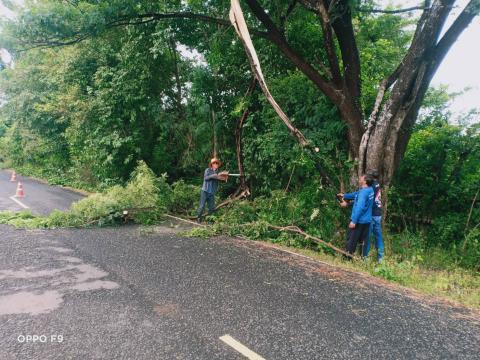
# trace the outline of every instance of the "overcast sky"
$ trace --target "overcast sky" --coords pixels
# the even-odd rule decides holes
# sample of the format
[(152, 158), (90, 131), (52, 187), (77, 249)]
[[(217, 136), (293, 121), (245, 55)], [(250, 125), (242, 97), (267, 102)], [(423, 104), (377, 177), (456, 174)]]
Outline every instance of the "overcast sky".
[[(456, 113), (469, 110), (473, 108), (480, 108), (480, 72), (478, 68), (480, 65), (480, 53), (479, 49), (480, 37), (480, 16), (477, 16), (469, 27), (463, 32), (458, 41), (454, 44), (441, 65), (432, 82), (433, 87), (441, 84), (448, 85), (450, 91), (456, 92), (461, 91), (466, 88), (471, 88), (465, 94), (457, 98), (452, 104), (451, 108)], [(406, 7), (423, 4), (423, 1), (415, 0), (376, 0), (382, 9), (391, 4)], [(461, 0), (457, 2), (460, 7), (453, 10), (447, 26), (451, 23), (466, 4), (468, 0)], [(1, 4), (0, 0), (0, 12), (3, 16), (12, 17), (13, 13)], [(0, 50), (0, 55), (5, 62), (9, 60), (8, 53)], [(22, 3), (24, 0), (13, 0)]]

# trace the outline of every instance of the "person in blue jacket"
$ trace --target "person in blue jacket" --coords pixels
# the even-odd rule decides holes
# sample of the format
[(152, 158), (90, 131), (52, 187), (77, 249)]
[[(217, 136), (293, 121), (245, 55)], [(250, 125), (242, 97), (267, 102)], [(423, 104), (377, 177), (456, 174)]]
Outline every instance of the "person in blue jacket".
[(202, 223), (203, 217), (203, 213), (206, 205), (208, 204), (208, 215), (214, 214), (215, 206), (215, 194), (217, 190), (219, 181), (228, 181), (228, 173), (219, 173), (218, 170), (221, 165), (220, 159), (216, 158), (212, 158), (209, 163), (209, 167), (205, 170), (203, 183), (201, 191), (200, 202), (199, 207), (197, 211), (197, 221)]
[(372, 218), (372, 210), (374, 199), (374, 192), (372, 188), (373, 178), (367, 175), (362, 175), (359, 179), (359, 190), (356, 192), (343, 194), (343, 200), (341, 204), (342, 207), (348, 207), (348, 203), (344, 200), (354, 200), (348, 232), (346, 249), (349, 254), (354, 254), (358, 243), (365, 243), (367, 237), (369, 233), (370, 225)]
[[(369, 254), (371, 246), (371, 235), (373, 234), (375, 238), (375, 246), (377, 250), (377, 261), (382, 263), (384, 255), (384, 248), (381, 225), (382, 217), (381, 188), (378, 179), (379, 175), (377, 170), (373, 169), (367, 170), (366, 175), (373, 179), (372, 188), (374, 192), (374, 200), (372, 208), (372, 220), (370, 224), (369, 233), (364, 244), (362, 253), (363, 257), (367, 258)], [(337, 194), (345, 200), (354, 200), (357, 192), (346, 194)], [(340, 206), (347, 207), (353, 203), (342, 202)]]

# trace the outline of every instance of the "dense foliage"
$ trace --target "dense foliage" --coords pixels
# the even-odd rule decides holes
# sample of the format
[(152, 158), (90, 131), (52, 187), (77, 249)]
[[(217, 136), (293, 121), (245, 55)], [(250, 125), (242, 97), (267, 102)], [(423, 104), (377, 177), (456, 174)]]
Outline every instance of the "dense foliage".
[[(479, 229), (480, 209), (478, 205), (480, 184), (480, 123), (471, 121), (474, 114), (464, 115), (463, 124), (449, 124), (450, 115), (443, 104), (436, 104), (421, 118), (409, 144), (408, 150), (397, 177), (396, 184), (391, 194), (392, 222), (398, 229), (423, 233), (418, 243), (408, 245), (423, 248), (439, 247), (452, 250), (452, 254), (462, 265), (478, 267), (480, 256), (480, 246)], [(432, 91), (432, 96), (439, 96), (438, 91)]]
[[(66, 215), (54, 214), (49, 223), (73, 225), (103, 219), (118, 220), (118, 211), (126, 207), (157, 207), (159, 212), (137, 220), (148, 223), (165, 211), (191, 215), (196, 205), (201, 175), (209, 158), (217, 151), (229, 170), (236, 173), (235, 126), (244, 111), (249, 110), (242, 136), (244, 164), (253, 198), (232, 205), (218, 213), (217, 222), (229, 225), (227, 231), (282, 240), (282, 235), (266, 231), (262, 224), (298, 225), (313, 235), (342, 244), (347, 213), (338, 208), (334, 195), (342, 184), (348, 184), (353, 162), (349, 159), (345, 124), (339, 120), (338, 111), (305, 76), (284, 59), (277, 48), (260, 39), (256, 44), (271, 92), (293, 122), (313, 143), (318, 144), (321, 163), (334, 183), (332, 187), (324, 187), (312, 156), (297, 145), (258, 89), (245, 98), (245, 93), (251, 81), (250, 68), (241, 45), (233, 31), (210, 24), (176, 20), (115, 27), (102, 31), (114, 13), (162, 11), (164, 2), (132, 1), (77, 1), (69, 9), (56, 0), (31, 3), (16, 25), (5, 25), (3, 39), (14, 55), (15, 66), (0, 71), (0, 87), (6, 102), (0, 107), (0, 156), (5, 166), (47, 178), (56, 183), (70, 184), (89, 189), (109, 189), (106, 193), (80, 203)], [(477, 114), (472, 111), (455, 124), (448, 110), (449, 95), (445, 89), (431, 91), (414, 131), (405, 158), (389, 193), (387, 249), (403, 257), (422, 256), (438, 248), (451, 254), (449, 262), (473, 268), (480, 267), (480, 215), (478, 190), (480, 185), (480, 140)], [(362, 59), (363, 107), (368, 111), (372, 108), (379, 82), (395, 68), (411, 39), (411, 22), (408, 17), (359, 13), (354, 20)], [(286, 35), (310, 62), (325, 58), (324, 49), (317, 46), (321, 36), (314, 15), (299, 7), (289, 17), (285, 25)], [(36, 33), (39, 24), (58, 34), (87, 30), (96, 35), (65, 47), (36, 47), (27, 52), (15, 53), (15, 37), (42, 38)], [(128, 182), (139, 161), (144, 162), (145, 192), (134, 196), (139, 179)], [(212, 1), (210, 11), (225, 13), (229, 2)], [(223, 197), (236, 190), (235, 179), (221, 187)], [(274, 17), (280, 18), (289, 5), (282, 0)], [(188, 1), (192, 10), (203, 10), (203, 1)], [(181, 8), (183, 1), (169, 3), (169, 9)]]

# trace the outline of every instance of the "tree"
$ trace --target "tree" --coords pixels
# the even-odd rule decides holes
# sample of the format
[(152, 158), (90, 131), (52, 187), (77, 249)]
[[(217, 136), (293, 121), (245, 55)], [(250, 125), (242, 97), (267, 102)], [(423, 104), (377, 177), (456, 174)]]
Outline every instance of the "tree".
[[(266, 38), (277, 46), (338, 108), (348, 127), (348, 135), (351, 155), (358, 160), (358, 170), (360, 174), (368, 168), (380, 169), (384, 183), (388, 186), (405, 152), (411, 131), (424, 97), (434, 73), (450, 48), (462, 32), (479, 12), (480, 0), (471, 0), (443, 36), (440, 35), (446, 20), (455, 4), (455, 0), (439, 0), (425, 3), (422, 15), (419, 20), (410, 46), (404, 57), (394, 72), (381, 82), (374, 106), (365, 129), (361, 105), (361, 69), (360, 58), (352, 22), (352, 9), (348, 1), (308, 0), (299, 1), (302, 5), (316, 14), (321, 26), (328, 63), (324, 65), (328, 70), (326, 75), (320, 73), (291, 47), (281, 30), (272, 20), (263, 6), (256, 0), (245, 0), (251, 11), (267, 30)], [(342, 57), (340, 62), (338, 51)], [(389, 89), (389, 97), (385, 96)]]
[[(370, 2), (358, 5), (346, 0), (301, 0), (269, 2), (254, 0), (244, 0), (250, 11), (249, 21), (252, 34), (272, 44), (298, 69), (337, 107), (348, 130), (349, 151), (352, 159), (357, 160), (359, 173), (369, 168), (376, 168), (380, 170), (385, 185), (389, 185), (402, 159), (423, 99), (434, 74), (452, 45), (479, 12), (480, 0), (471, 0), (448, 29), (442, 31), (447, 18), (458, 1), (454, 0), (427, 0), (424, 5), (402, 10), (377, 10)], [(117, 0), (106, 2), (72, 1), (68, 2), (44, 1), (36, 7), (36, 13), (27, 12), (20, 17), (19, 25), (11, 32), (23, 48), (75, 44), (87, 38), (120, 26), (137, 25), (160, 21), (184, 19), (211, 23), (218, 27), (230, 27), (229, 21), (215, 14), (226, 14), (228, 6), (224, 1), (212, 2), (190, 1), (187, 6), (175, 1), (167, 6), (162, 4)], [(371, 109), (362, 106), (362, 66), (359, 53), (357, 34), (354, 23), (365, 13), (397, 13), (414, 10), (421, 10), (411, 42), (397, 66), (378, 86), (376, 99)], [(288, 20), (298, 8), (314, 16), (321, 31), (323, 57), (314, 61), (310, 56), (294, 46), (294, 38), (285, 36)], [(180, 29), (179, 23), (173, 22), (172, 31)], [(198, 9), (206, 9), (206, 13), (197, 12)]]

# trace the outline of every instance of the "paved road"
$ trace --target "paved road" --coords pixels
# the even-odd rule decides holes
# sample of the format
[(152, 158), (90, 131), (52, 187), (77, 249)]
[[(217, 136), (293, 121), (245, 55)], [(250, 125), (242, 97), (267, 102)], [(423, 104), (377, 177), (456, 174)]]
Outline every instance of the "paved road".
[[(0, 225), (0, 359), (246, 359), (240, 352), (250, 351), (265, 359), (478, 359), (480, 351), (480, 316), (476, 313), (424, 298), (404, 290), (399, 290), (373, 278), (343, 271), (325, 264), (287, 253), (261, 243), (225, 238), (208, 239), (184, 238), (169, 227), (143, 228), (131, 226), (118, 228), (23, 231)], [(232, 339), (243, 346), (234, 346)]]
[(17, 180), (21, 181), (24, 187), (25, 197), (20, 199), (16, 199), (19, 203), (12, 199), (16, 192), (17, 182), (10, 182), (11, 171), (0, 170), (0, 211), (5, 210), (18, 211), (25, 210), (25, 206), (35, 214), (42, 215), (47, 215), (56, 209), (64, 211), (69, 208), (72, 203), (82, 198), (83, 196), (70, 190), (56, 186), (49, 186), (26, 177), (18, 176)]

